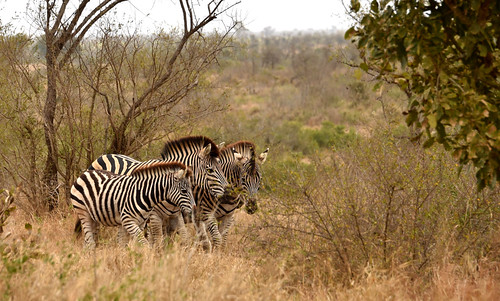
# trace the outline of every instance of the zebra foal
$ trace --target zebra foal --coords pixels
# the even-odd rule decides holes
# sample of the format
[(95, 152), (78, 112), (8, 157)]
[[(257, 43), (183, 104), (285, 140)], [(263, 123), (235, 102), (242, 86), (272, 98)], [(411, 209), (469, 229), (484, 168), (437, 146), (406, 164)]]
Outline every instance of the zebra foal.
[(185, 214), (190, 214), (195, 203), (191, 187), (190, 178), (193, 172), (185, 165), (178, 162), (164, 162), (158, 161), (138, 167), (128, 175), (118, 175), (108, 171), (96, 170), (87, 170), (77, 179), (71, 189), (71, 200), (75, 211), (81, 223), (84, 235), (84, 246), (92, 249), (96, 247), (97, 233), (99, 224), (107, 226), (121, 226), (131, 235), (143, 244), (147, 242), (141, 229), (141, 225), (147, 220), (153, 207), (163, 201), (180, 208)]

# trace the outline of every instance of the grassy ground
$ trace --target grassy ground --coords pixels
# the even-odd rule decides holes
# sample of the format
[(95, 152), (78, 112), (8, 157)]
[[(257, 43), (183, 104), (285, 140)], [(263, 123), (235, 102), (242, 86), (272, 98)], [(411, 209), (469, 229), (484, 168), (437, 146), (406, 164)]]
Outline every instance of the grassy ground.
[[(76, 240), (72, 232), (74, 216), (66, 212), (42, 217), (35, 220), (18, 210), (12, 216), (2, 235), (1, 245), (2, 266), (0, 270), (0, 289), (3, 300), (131, 300), (314, 300), (409, 300), (498, 300), (500, 296), (500, 264), (492, 262), (469, 262), (469, 266), (461, 266), (445, 261), (436, 266), (429, 282), (413, 279), (411, 274), (405, 274), (402, 268), (395, 267), (390, 271), (366, 267), (353, 283), (324, 286), (317, 283), (310, 285), (299, 285), (308, 281), (296, 281), (297, 272), (287, 274), (290, 264), (285, 253), (280, 257), (268, 257), (265, 252), (250, 251), (250, 244), (244, 237), (246, 227), (252, 223), (252, 217), (240, 212), (237, 216), (238, 228), (231, 235), (226, 249), (213, 253), (207, 253), (192, 247), (182, 247), (176, 242), (159, 251), (137, 246), (122, 249), (113, 242), (114, 229), (102, 230), (101, 245), (95, 252), (83, 251), (81, 240)], [(300, 273), (303, 263), (297, 262), (293, 268)], [(31, 230), (25, 229), (27, 220), (32, 224)], [(302, 277), (314, 277), (314, 275), (304, 273)]]

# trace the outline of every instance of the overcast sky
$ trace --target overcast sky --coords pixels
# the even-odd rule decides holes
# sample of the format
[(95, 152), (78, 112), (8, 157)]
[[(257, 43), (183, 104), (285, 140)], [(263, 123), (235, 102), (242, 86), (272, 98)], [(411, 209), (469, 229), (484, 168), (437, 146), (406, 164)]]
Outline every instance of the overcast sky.
[[(349, 24), (341, 0), (241, 0), (241, 3), (236, 6), (232, 13), (238, 13), (239, 17), (244, 20), (245, 27), (254, 32), (260, 32), (266, 27), (270, 27), (278, 31), (307, 30), (311, 29), (318, 30), (326, 30), (333, 29), (346, 30)], [(132, 0), (127, 3), (118, 4), (119, 11), (117, 12), (119, 16), (128, 16), (137, 23), (142, 22), (142, 28), (178, 26), (180, 10), (175, 0)], [(29, 27), (26, 14), (26, 3), (31, 0), (0, 0), (0, 19), (3, 24), (10, 22), (17, 28), (21, 26)]]

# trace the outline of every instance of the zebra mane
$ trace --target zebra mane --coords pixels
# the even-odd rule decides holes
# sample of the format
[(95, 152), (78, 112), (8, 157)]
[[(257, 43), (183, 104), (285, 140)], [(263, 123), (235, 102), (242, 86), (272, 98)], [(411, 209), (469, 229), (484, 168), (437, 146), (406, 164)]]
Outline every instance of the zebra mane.
[(186, 178), (187, 177), (191, 176), (192, 172), (191, 169), (186, 167), (187, 166), (182, 163), (178, 162), (164, 162), (160, 161), (158, 162), (154, 162), (150, 164), (142, 166), (136, 169), (129, 174), (133, 175), (148, 171), (150, 171), (158, 169), (167, 169), (171, 170), (180, 169), (187, 170), (186, 174)]
[(257, 166), (255, 159), (256, 158), (255, 151), (255, 144), (249, 141), (246, 141), (242, 140), (228, 145), (221, 150), (221, 152), (229, 152), (230, 150), (231, 154), (233, 148), (241, 154), (246, 157), (249, 158), (250, 162), (250, 170), (253, 174), (256, 172)]
[(233, 148), (245, 156), (250, 157), (255, 155), (255, 146), (253, 142), (247, 141), (242, 140), (228, 145), (224, 147), (221, 151), (221, 152), (226, 151), (232, 151)]
[(215, 157), (219, 157), (220, 151), (218, 147), (210, 138), (203, 136), (187, 136), (179, 139), (166, 142), (163, 149), (161, 153), (163, 155), (172, 153), (175, 154), (177, 153), (176, 149), (183, 148), (187, 146), (195, 149), (200, 150), (210, 144), (211, 144), (211, 149), (210, 156)]

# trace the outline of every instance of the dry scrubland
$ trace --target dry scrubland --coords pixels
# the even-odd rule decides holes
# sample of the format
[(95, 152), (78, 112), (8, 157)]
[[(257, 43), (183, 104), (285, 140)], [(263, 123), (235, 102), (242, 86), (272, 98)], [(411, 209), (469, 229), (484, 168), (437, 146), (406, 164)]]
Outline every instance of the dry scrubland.
[[(182, 133), (207, 135), (217, 141), (234, 142), (241, 139), (253, 140), (260, 150), (270, 146), (270, 154), (263, 168), (263, 184), (260, 193), (260, 210), (253, 216), (238, 211), (235, 227), (230, 234), (227, 248), (210, 254), (193, 247), (182, 248), (175, 239), (160, 251), (132, 245), (126, 249), (118, 248), (114, 241), (114, 229), (101, 229), (101, 245), (94, 253), (82, 250), (82, 241), (73, 237), (74, 215), (65, 203), (51, 214), (31, 211), (34, 201), (16, 195), (16, 210), (8, 217), (0, 243), (0, 291), (3, 299), (23, 300), (128, 299), (193, 300), (458, 300), (500, 300), (500, 192), (498, 188), (476, 192), (474, 170), (465, 166), (459, 175), (455, 161), (442, 148), (423, 149), (419, 142), (411, 142), (401, 112), (407, 102), (404, 95), (389, 87), (373, 93), (371, 80), (336, 60), (356, 60), (356, 53), (342, 42), (341, 35), (319, 34), (273, 35), (257, 38), (244, 38), (240, 47), (231, 48), (223, 54), (216, 69), (210, 70), (203, 80), (212, 83), (212, 90), (205, 85), (195, 95), (209, 95), (226, 109), (212, 118), (203, 118), (192, 128), (184, 128)], [(151, 143), (134, 155), (138, 159), (155, 158), (162, 146), (160, 141)]]
[(133, 246), (126, 249), (119, 248), (114, 244), (111, 231), (104, 232), (101, 246), (93, 253), (82, 251), (81, 241), (75, 241), (72, 231), (74, 219), (65, 213), (42, 217), (33, 223), (33, 230), (25, 230), (23, 222), (32, 219), (19, 211), (12, 217), (6, 231), (13, 233), (2, 242), (2, 266), (0, 287), (3, 299), (26, 300), (85, 300), (102, 299), (124, 300), (128, 299), (193, 300), (310, 300), (377, 300), (393, 298), (400, 300), (414, 299), (455, 300), (473, 299), (480, 300), (496, 300), (499, 296), (498, 264), (466, 258), (461, 264), (450, 262), (448, 257), (435, 265), (427, 279), (415, 279), (413, 275), (404, 272), (404, 267), (394, 267), (389, 270), (366, 266), (348, 286), (331, 278), (328, 284), (321, 283), (319, 273), (329, 266), (328, 260), (317, 264), (321, 271), (311, 273), (308, 261), (291, 260), (294, 254), (283, 252), (281, 256), (270, 257), (263, 251), (251, 251), (251, 245), (242, 235), (251, 223), (248, 216), (240, 213), (237, 217), (239, 235), (231, 235), (226, 251), (210, 254), (191, 248), (181, 248), (177, 242), (160, 252)]

